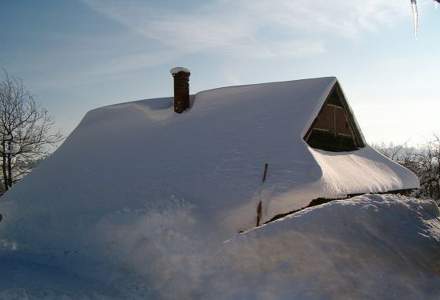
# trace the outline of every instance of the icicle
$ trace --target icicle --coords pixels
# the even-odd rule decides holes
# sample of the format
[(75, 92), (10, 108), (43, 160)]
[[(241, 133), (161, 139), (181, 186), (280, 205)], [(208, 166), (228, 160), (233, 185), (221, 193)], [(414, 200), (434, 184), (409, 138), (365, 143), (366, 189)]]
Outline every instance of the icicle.
[(417, 4), (417, 0), (411, 0), (412, 16), (413, 16), (414, 30), (415, 36), (417, 39), (418, 28), (419, 24), (419, 20)]

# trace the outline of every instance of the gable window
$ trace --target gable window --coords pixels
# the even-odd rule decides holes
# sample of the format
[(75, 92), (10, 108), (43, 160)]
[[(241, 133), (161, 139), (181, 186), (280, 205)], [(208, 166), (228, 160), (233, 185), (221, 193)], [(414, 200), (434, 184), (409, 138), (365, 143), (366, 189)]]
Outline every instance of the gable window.
[(313, 123), (311, 127), (304, 138), (307, 143), (312, 147), (318, 149), (337, 152), (346, 151), (353, 151), (358, 149), (364, 147), (363, 141), (346, 102), (338, 84), (336, 84)]

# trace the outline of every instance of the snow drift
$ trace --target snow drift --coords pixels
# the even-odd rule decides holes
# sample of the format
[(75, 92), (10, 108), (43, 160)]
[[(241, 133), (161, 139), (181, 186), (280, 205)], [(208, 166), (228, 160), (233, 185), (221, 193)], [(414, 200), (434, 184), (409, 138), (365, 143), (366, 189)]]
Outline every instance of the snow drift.
[(229, 295), (229, 299), (240, 298), (242, 294), (251, 299), (261, 297), (267, 299), (438, 299), (440, 295), (439, 281), (440, 235), (439, 210), (432, 201), (424, 201), (389, 195), (364, 195), (346, 201), (342, 200), (326, 204), (320, 207), (308, 209), (284, 219), (252, 231), (232, 241), (226, 248), (225, 252), (232, 260), (233, 272), (228, 273), (229, 278), (237, 287), (233, 293)]
[[(433, 201), (412, 199), (393, 195), (365, 195), (346, 200), (341, 200), (308, 209), (296, 214), (236, 236), (223, 243), (214, 242), (196, 230), (198, 225), (189, 208), (145, 214), (132, 211), (117, 212), (97, 228), (89, 228), (101, 233), (90, 237), (88, 252), (99, 256), (100, 263), (91, 264), (91, 258), (81, 251), (75, 254), (67, 253), (57, 261), (51, 248), (37, 254), (19, 244), (12, 246), (4, 241), (0, 257), (0, 298), (23, 297), (34, 299), (84, 298), (99, 299), (294, 299), (438, 299), (440, 295), (440, 233), (439, 210)], [(59, 232), (74, 238), (71, 232)], [(32, 241), (37, 249), (39, 241)], [(11, 238), (15, 235), (11, 232), (7, 235)]]

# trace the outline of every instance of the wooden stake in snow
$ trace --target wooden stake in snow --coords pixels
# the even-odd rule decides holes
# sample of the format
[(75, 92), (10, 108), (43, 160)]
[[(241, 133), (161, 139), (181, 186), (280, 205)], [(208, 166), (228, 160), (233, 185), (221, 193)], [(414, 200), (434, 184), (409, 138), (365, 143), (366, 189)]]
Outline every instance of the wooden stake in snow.
[(268, 169), (268, 163), (265, 163), (263, 176), (262, 181), (263, 185), (265, 181), (266, 181)]
[(257, 227), (260, 226), (262, 214), (262, 201), (260, 200), (257, 207), (257, 221), (256, 225)]
[(260, 191), (260, 200), (257, 206), (257, 218), (256, 225), (257, 227), (260, 226), (261, 222), (262, 214), (262, 208), (261, 191), (263, 186), (267, 178), (268, 170), (268, 163), (265, 163), (261, 186)]

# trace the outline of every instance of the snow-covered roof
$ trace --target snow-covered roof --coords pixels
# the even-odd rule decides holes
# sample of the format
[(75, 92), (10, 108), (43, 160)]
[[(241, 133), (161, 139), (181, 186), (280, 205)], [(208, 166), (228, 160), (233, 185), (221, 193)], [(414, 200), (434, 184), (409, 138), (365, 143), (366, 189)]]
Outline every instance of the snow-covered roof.
[[(172, 98), (151, 99), (108, 106), (90, 111), (58, 150), (6, 195), (0, 210), (7, 217), (19, 211), (23, 226), (35, 216), (50, 215), (53, 222), (78, 224), (77, 216), (93, 214), (101, 217), (118, 210), (139, 210), (175, 206), (189, 207), (194, 213), (214, 225), (222, 237), (227, 237), (233, 232), (255, 226), (257, 203), (262, 202), (263, 222), (276, 215), (303, 207), (316, 198), (339, 198), (350, 194), (383, 192), (415, 188), (419, 185), (417, 177), (410, 171), (386, 158), (367, 145), (360, 150), (349, 152), (327, 152), (309, 147), (303, 138), (337, 80), (333, 77), (302, 80), (220, 88), (197, 93), (193, 98), (192, 108), (181, 115), (173, 112)], [(265, 163), (269, 164), (267, 180), (262, 186), (261, 179)], [(80, 222), (88, 222), (87, 216)]]

